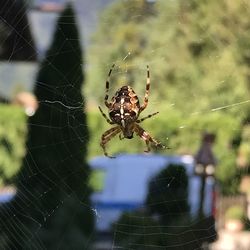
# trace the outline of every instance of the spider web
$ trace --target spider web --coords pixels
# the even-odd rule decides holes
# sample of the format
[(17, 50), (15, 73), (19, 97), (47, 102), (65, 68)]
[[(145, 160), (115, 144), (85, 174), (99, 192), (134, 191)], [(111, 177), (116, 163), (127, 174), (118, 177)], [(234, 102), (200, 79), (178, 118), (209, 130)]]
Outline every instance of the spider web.
[[(205, 218), (201, 219), (196, 217), (199, 199), (198, 194), (191, 196), (187, 195), (184, 199), (190, 206), (191, 215), (195, 218), (191, 222), (186, 220), (173, 222), (168, 225), (161, 225), (157, 214), (150, 214), (146, 211), (147, 207), (144, 203), (146, 198), (147, 187), (144, 186), (144, 193), (138, 198), (138, 202), (132, 204), (122, 199), (118, 192), (119, 199), (105, 206), (98, 206), (98, 196), (105, 187), (108, 175), (104, 172), (95, 170), (96, 166), (113, 166), (125, 165), (124, 178), (119, 181), (128, 189), (127, 194), (133, 193), (133, 189), (140, 188), (136, 184), (137, 176), (143, 175), (143, 165), (128, 160), (130, 156), (135, 159), (146, 156), (139, 154), (144, 150), (142, 142), (120, 141), (118, 137), (111, 141), (108, 150), (115, 154), (121, 154), (114, 160), (102, 158), (102, 152), (99, 146), (99, 139), (104, 130), (109, 128), (107, 124), (103, 127), (91, 116), (91, 112), (97, 110), (98, 105), (102, 105), (103, 98), (105, 93), (105, 76), (102, 81), (98, 89), (91, 88), (93, 79), (90, 75), (85, 82), (84, 91), (87, 101), (87, 109), (90, 122), (86, 125), (92, 134), (89, 144), (90, 153), (88, 158), (90, 166), (94, 168), (94, 176), (89, 177), (95, 188), (94, 202), (90, 205), (78, 197), (78, 204), (88, 208), (95, 218), (97, 230), (102, 230), (95, 239), (96, 232), (94, 228), (85, 246), (91, 249), (185, 249), (194, 242), (199, 243), (197, 231), (207, 231), (214, 226), (209, 225)], [(110, 98), (116, 90), (116, 86), (111, 84), (117, 79), (127, 82), (128, 72), (132, 70), (137, 76), (136, 81), (131, 83), (142, 101), (144, 95), (146, 79), (146, 65), (150, 64), (151, 82), (151, 93), (147, 110), (148, 114), (159, 111), (161, 117), (167, 116), (166, 111), (170, 110), (176, 106), (175, 102), (167, 102), (165, 108), (156, 93), (160, 90), (155, 88), (154, 75), (160, 62), (154, 62), (154, 57), (163, 50), (168, 49), (169, 45), (159, 45), (156, 51), (142, 52), (141, 59), (145, 55), (145, 60), (131, 63), (130, 58), (135, 56), (134, 50), (128, 51), (121, 57), (107, 61), (104, 57), (105, 65), (102, 69), (99, 64), (94, 62), (86, 62), (86, 72), (88, 77), (90, 70), (99, 71), (101, 76), (107, 75), (110, 66), (116, 62), (116, 68), (112, 74), (110, 86)], [(0, 77), (0, 92), (9, 97), (12, 91), (19, 88), (32, 91), (39, 65), (23, 63), (10, 63), (11, 57), (8, 62), (1, 62)], [(55, 195), (53, 205), (49, 213), (39, 212), (44, 219), (38, 222), (32, 215), (27, 219), (34, 220), (34, 226), (32, 230), (27, 228), (25, 224), (16, 219), (16, 211), (10, 209), (8, 216), (12, 222), (12, 227), (19, 230), (15, 237), (17, 243), (22, 237), (28, 241), (31, 249), (48, 249), (36, 236), (42, 231), (46, 231), (49, 219), (55, 216), (60, 216), (61, 210), (65, 205), (66, 200), (59, 198)], [(56, 21), (59, 13), (45, 13), (40, 17), (30, 10), (27, 1), (25, 8), (29, 8), (29, 20), (34, 26), (32, 31), (35, 36), (44, 37), (41, 41), (36, 41), (39, 46), (35, 48), (39, 56), (39, 60), (44, 59), (45, 52), (48, 48), (52, 38)], [(250, 100), (243, 98), (231, 103), (220, 103), (220, 98), (223, 93), (219, 88), (234, 74), (234, 66), (229, 64), (224, 67), (226, 77), (217, 83), (219, 89), (213, 99), (217, 101), (213, 107), (206, 109), (192, 109), (187, 112), (187, 117), (203, 118), (207, 115), (226, 110), (235, 110), (242, 114), (246, 110), (242, 108), (249, 104)], [(70, 105), (60, 100), (44, 99), (43, 104), (54, 105), (59, 111), (67, 114), (69, 121), (67, 125), (71, 127), (80, 141), (87, 142), (88, 138), (77, 133), (84, 125), (74, 122), (73, 128), (69, 120), (75, 120), (74, 111), (82, 108), (83, 104)], [(37, 203), (30, 204), (31, 200), (24, 198), (19, 201), (18, 206), (25, 207), (28, 203), (30, 208), (35, 207), (39, 204), (39, 199), (43, 199), (53, 190), (62, 189), (68, 198), (77, 196), (75, 190), (63, 184), (60, 188), (57, 183), (52, 181), (52, 186), (42, 179), (40, 184), (45, 187), (41, 193), (35, 192)], [(86, 23), (83, 16), (88, 6), (84, 6), (84, 12), (81, 1), (75, 1), (74, 6), (76, 7), (80, 30), (85, 40), (87, 61), (91, 57), (94, 48), (90, 49), (90, 33), (95, 31), (93, 24)], [(193, 126), (193, 131), (197, 133), (191, 138), (196, 141), (196, 146), (199, 146), (201, 128), (188, 124), (183, 117), (176, 128), (176, 133), (181, 133)], [(207, 192), (204, 211), (206, 216), (211, 215), (211, 199), (214, 186), (214, 179), (208, 177), (206, 185)], [(199, 177), (190, 175), (189, 182), (189, 192), (200, 188)], [(165, 186), (163, 191), (170, 190), (175, 181), (175, 175), (161, 179)], [(158, 172), (162, 169), (168, 160), (164, 158), (163, 162), (147, 177), (147, 185)], [(67, 150), (67, 140), (60, 139), (52, 145), (40, 144), (41, 148), (55, 147), (59, 144), (64, 144)], [(191, 87), (192, 97), (199, 106), (200, 91)], [(62, 121), (61, 126), (53, 127), (52, 122), (48, 125), (51, 130), (60, 131), (65, 125)], [(226, 124), (221, 121), (224, 126), (230, 126), (231, 131), (240, 129), (232, 123)], [(164, 144), (169, 144), (167, 132), (161, 139)], [(78, 158), (82, 150), (78, 149), (70, 158)], [(32, 178), (40, 173), (38, 164), (37, 171), (30, 173), (29, 178)], [(161, 203), (168, 204), (169, 200), (163, 193)], [(148, 203), (149, 207), (157, 206), (159, 202), (153, 200)], [(134, 179), (128, 179), (128, 183), (123, 183), (128, 177), (127, 173), (134, 171), (134, 175), (129, 176)], [(115, 185), (117, 175), (109, 179), (111, 185)], [(107, 26), (112, 26), (112, 16), (106, 19)], [(157, 156), (151, 155), (146, 159), (157, 162)], [(72, 213), (72, 222), (67, 221), (67, 227), (73, 227), (74, 216)], [(173, 213), (167, 210), (162, 214), (168, 218)], [(196, 225), (203, 222), (208, 226), (202, 229)], [(132, 144), (137, 146), (123, 154), (125, 150)], [(116, 221), (123, 212), (127, 212), (126, 217)], [(40, 82), (42, 89), (48, 89), (46, 83)], [(66, 246), (62, 246), (59, 241), (57, 248), (71, 249)], [(208, 54), (206, 58), (215, 59), (216, 55)], [(158, 117), (153, 117), (151, 122), (156, 125)], [(48, 162), (48, 169), (54, 169), (53, 163)], [(161, 63), (168, 64), (168, 59), (163, 57)], [(132, 11), (128, 21), (136, 18)], [(37, 28), (39, 25), (43, 27), (41, 36)], [(2, 241), (4, 246), (5, 239), (0, 235), (0, 246)], [(217, 45), (216, 37), (209, 37)], [(96, 11), (92, 11), (94, 18), (98, 17)], [(170, 193), (171, 199), (175, 200), (175, 194)], [(72, 173), (68, 173), (64, 179), (70, 178)], [(67, 89), (61, 95), (68, 96)], [(191, 101), (183, 99), (183, 105)], [(65, 163), (67, 159), (62, 158), (60, 162)], [(177, 209), (181, 209), (181, 205), (177, 202)], [(107, 224), (107, 228), (97, 228)], [(138, 168), (137, 170), (129, 169), (129, 167)], [(50, 23), (44, 27), (43, 22)], [(169, 153), (159, 152), (165, 156)], [(44, 124), (38, 124), (43, 129)], [(174, 149), (170, 153), (175, 155)], [(172, 237), (175, 241), (168, 241)], [(147, 1), (154, 4), (156, 1)], [(206, 90), (209, 94), (209, 85)], [(32, 193), (34, 190), (25, 190)], [(111, 221), (106, 222), (110, 216)], [(145, 122), (145, 128), (149, 124)], [(186, 211), (181, 215), (187, 215)], [(209, 236), (215, 237), (215, 233)], [(97, 5), (101, 6), (100, 0)], [(145, 17), (146, 13), (140, 14)], [(191, 235), (186, 235), (188, 231)], [(78, 42), (83, 43), (82, 39)], [(90, 243), (96, 240), (94, 244)], [(105, 72), (101, 71), (105, 68)]]

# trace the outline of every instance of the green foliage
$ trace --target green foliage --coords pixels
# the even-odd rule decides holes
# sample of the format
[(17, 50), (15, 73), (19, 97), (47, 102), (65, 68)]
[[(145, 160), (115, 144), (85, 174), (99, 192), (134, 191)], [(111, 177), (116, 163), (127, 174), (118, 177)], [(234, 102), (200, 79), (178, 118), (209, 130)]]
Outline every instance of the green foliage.
[[(115, 62), (117, 66), (114, 70), (110, 85), (110, 97), (122, 85), (127, 84), (131, 85), (142, 100), (144, 95), (146, 72), (146, 64), (149, 64), (151, 73), (151, 89), (148, 112), (160, 111), (159, 116), (147, 121), (143, 124), (144, 128), (157, 139), (161, 140), (172, 149), (160, 153), (175, 154), (194, 154), (199, 146), (201, 134), (205, 131), (215, 133), (217, 138), (214, 151), (218, 159), (216, 174), (219, 181), (224, 185), (223, 190), (228, 194), (235, 192), (237, 183), (232, 181), (236, 174), (236, 153), (230, 144), (238, 137), (243, 123), (250, 120), (249, 95), (250, 56), (249, 47), (250, 35), (248, 31), (250, 11), (250, 2), (242, 1), (213, 1), (198, 0), (184, 1), (180, 0), (172, 1), (161, 0), (153, 2), (144, 0), (136, 1), (117, 1), (102, 13), (97, 31), (93, 39), (92, 47), (88, 56), (91, 66), (88, 72), (88, 84), (87, 95), (92, 104), (97, 106), (103, 103), (106, 77), (111, 64)], [(143, 146), (136, 140), (127, 142), (116, 139), (109, 143), (111, 152), (141, 152)], [(102, 153), (99, 149), (99, 140), (95, 139), (97, 131), (101, 133), (99, 129), (92, 132), (95, 152), (92, 145), (90, 155)], [(99, 124), (103, 129), (104, 120)]]
[(91, 173), (89, 180), (89, 185), (94, 192), (102, 192), (105, 186), (105, 182), (106, 172), (104, 170), (98, 169), (94, 169), (96, 170), (92, 170)]
[[(184, 113), (207, 112), (212, 109), (248, 100), (247, 76), (246, 65), (240, 55), (247, 47), (247, 43), (243, 43), (242, 37), (244, 33), (244, 42), (249, 35), (246, 29), (248, 21), (249, 9), (245, 5), (243, 1), (233, 4), (226, 1), (219, 1), (199, 2), (192, 0), (188, 4), (184, 1), (157, 1), (155, 5), (147, 1), (123, 1), (117, 2), (104, 12), (100, 20), (100, 26), (94, 38), (93, 48), (90, 58), (92, 68), (89, 75), (92, 91), (95, 91), (95, 98), (101, 98), (101, 89), (95, 87), (105, 80), (110, 64), (116, 62), (120, 68), (113, 78), (112, 88), (117, 89), (121, 83), (130, 82), (141, 94), (143, 89), (143, 74), (145, 66), (149, 60), (152, 73), (153, 84), (156, 96), (164, 99), (164, 105), (174, 103), (176, 108)], [(228, 108), (224, 111), (239, 115), (237, 108)], [(239, 107), (248, 109), (247, 105)], [(152, 11), (143, 12), (146, 8)], [(240, 116), (245, 116), (243, 111)], [(188, 101), (191, 96), (192, 102)], [(123, 60), (130, 53), (129, 57)]]
[[(126, 1), (117, 1), (106, 10), (104, 12), (100, 19), (100, 23), (98, 30), (93, 39), (93, 45), (89, 54), (89, 59), (91, 67), (88, 76), (88, 80), (91, 84), (87, 90), (88, 96), (93, 97), (93, 93), (95, 93), (92, 100), (100, 102), (103, 98), (104, 86), (108, 71), (113, 62), (118, 63), (119, 69), (115, 69), (112, 79), (111, 90), (115, 91), (117, 89), (123, 84), (132, 84), (138, 92), (143, 90), (146, 82), (146, 64), (143, 65), (141, 69), (141, 76), (139, 82), (138, 75), (138, 67), (134, 67), (131, 63), (135, 63), (132, 60), (143, 58), (145, 47), (145, 42), (147, 42), (147, 34), (144, 34), (143, 28), (147, 19), (153, 15), (151, 4), (144, 0), (135, 1), (131, 0)], [(123, 63), (122, 59), (126, 57), (127, 58)], [(133, 84), (138, 82), (138, 84)]]
[(244, 126), (243, 127), (242, 129), (241, 142), (239, 146), (238, 153), (238, 163), (239, 167), (245, 168), (245, 170), (249, 172), (250, 162), (250, 126), (249, 124)]
[(247, 217), (246, 216), (244, 209), (241, 206), (237, 205), (235, 205), (230, 207), (226, 210), (225, 215), (225, 219), (229, 219), (238, 220), (245, 221), (243, 220)]
[(227, 196), (230, 195), (234, 195), (238, 194), (238, 186), (240, 182), (240, 176), (236, 166), (236, 156), (235, 152), (230, 150), (231, 151), (225, 151), (223, 157), (219, 160), (221, 161), (217, 167), (216, 170), (216, 175), (220, 183), (220, 190), (222, 194)]
[[(84, 112), (84, 101), (81, 91), (83, 80), (82, 63), (82, 55), (74, 11), (69, 4), (59, 18), (51, 47), (48, 51), (46, 57), (42, 63), (36, 80), (35, 93), (40, 105), (35, 115), (29, 119), (29, 130), (27, 144), (27, 153), (23, 161), (23, 165), (17, 177), (17, 194), (12, 202), (0, 213), (4, 231), (8, 238), (8, 248), (26, 249), (30, 248), (63, 249), (87, 249), (90, 243), (89, 238), (93, 231), (93, 213), (90, 207), (88, 180), (90, 170), (86, 162), (88, 135), (86, 116)], [(17, 223), (18, 227), (13, 227), (13, 223)], [(13, 214), (13, 218), (6, 214)], [(19, 236), (26, 232), (24, 237)]]
[[(92, 67), (89, 73), (92, 91), (95, 92), (94, 99), (99, 101), (102, 95), (102, 88), (95, 88), (103, 82), (103, 89), (108, 70), (112, 62), (117, 62), (119, 69), (113, 78), (112, 89), (117, 89), (126, 77), (141, 94), (144, 87), (143, 80), (145, 64), (150, 61), (153, 82), (158, 84), (152, 84), (156, 96), (165, 101), (160, 106), (174, 103), (176, 109), (189, 114), (196, 112), (209, 112), (210, 110), (248, 100), (247, 75), (246, 64), (240, 54), (247, 55), (247, 39), (249, 35), (246, 29), (248, 23), (249, 9), (242, 0), (237, 3), (231, 3), (227, 1), (220, 1), (198, 2), (194, 0), (188, 2), (180, 1), (157, 1), (155, 5), (146, 1), (118, 1), (103, 13), (98, 31), (94, 37), (92, 53), (89, 54)], [(225, 108), (225, 111), (243, 117), (247, 114), (243, 112), (238, 113), (239, 108), (249, 110), (248, 106), (243, 104), (236, 108)], [(142, 13), (146, 7), (152, 11)], [(122, 59), (130, 52), (126, 60)], [(188, 101), (191, 96), (192, 102)]]
[[(180, 112), (174, 110), (170, 107), (167, 107), (160, 111), (160, 114), (148, 120), (141, 124), (143, 128), (151, 134), (155, 138), (161, 141), (166, 145), (171, 149), (155, 151), (153, 147), (153, 152), (164, 154), (194, 154), (199, 147), (201, 135), (205, 131), (216, 134), (217, 135), (214, 152), (218, 160), (218, 165), (216, 168), (216, 176), (222, 185), (222, 190), (224, 194), (235, 194), (237, 191), (238, 179), (235, 177), (238, 175), (236, 165), (236, 152), (232, 149), (230, 144), (238, 134), (241, 128), (240, 123), (240, 118), (237, 118), (222, 112), (214, 112), (195, 114), (188, 117), (183, 116)], [(89, 145), (89, 158), (103, 154), (101, 147), (99, 146), (101, 134), (111, 126), (103, 118), (99, 112), (92, 111), (88, 113), (88, 118), (90, 129), (91, 140)], [(140, 138), (135, 136), (132, 140), (120, 140), (117, 136), (109, 142), (107, 147), (110, 154), (115, 155), (123, 152), (130, 153), (141, 153), (145, 148), (144, 142)], [(154, 111), (153, 109), (149, 111), (145, 111), (145, 115)]]
[[(155, 72), (155, 80), (161, 84), (165, 84), (168, 90), (165, 94), (166, 99), (172, 101), (178, 109), (188, 113), (199, 112), (207, 112), (213, 109), (248, 100), (248, 92), (245, 67), (238, 60), (238, 27), (233, 25), (231, 19), (231, 4), (227, 1), (213, 1), (205, 2), (189, 1), (189, 4), (183, 1), (158, 1), (157, 8), (160, 17), (152, 22), (149, 28), (154, 31), (152, 41), (150, 39), (150, 48), (146, 51), (156, 50), (162, 57), (155, 56), (157, 66), (162, 64), (162, 68)], [(223, 111), (244, 116), (244, 112), (239, 114), (237, 108), (228, 108)], [(239, 10), (235, 9), (235, 18), (240, 19), (242, 14)], [(236, 5), (243, 7), (243, 1), (239, 1)], [(164, 57), (169, 64), (160, 63)], [(249, 10), (243, 12), (246, 18), (249, 14)], [(161, 77), (165, 75), (165, 79), (158, 81)], [(241, 104), (240, 109), (248, 107)], [(167, 28), (163, 23), (168, 23)], [(192, 102), (188, 101), (192, 96)], [(182, 101), (186, 101), (184, 107)], [(170, 4), (172, 7), (168, 8)]]
[(14, 106), (0, 104), (0, 109), (0, 153), (1, 157), (0, 158), (0, 176), (1, 174), (0, 183), (0, 187), (5, 184), (11, 183), (13, 177), (20, 168), (21, 160), (25, 153), (25, 148), (24, 143), (25, 145), (26, 129), (26, 116), (22, 109), (18, 107)]

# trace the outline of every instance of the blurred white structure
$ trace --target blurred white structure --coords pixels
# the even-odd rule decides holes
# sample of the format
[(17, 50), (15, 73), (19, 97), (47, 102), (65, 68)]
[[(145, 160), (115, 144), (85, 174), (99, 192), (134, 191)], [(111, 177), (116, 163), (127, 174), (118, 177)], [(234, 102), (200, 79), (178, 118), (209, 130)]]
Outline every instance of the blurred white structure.
[(13, 105), (14, 104), (18, 105), (24, 108), (26, 115), (31, 116), (33, 116), (35, 113), (38, 107), (38, 102), (36, 97), (32, 93), (26, 92), (19, 92), (15, 97), (13, 101)]
[(219, 230), (219, 238), (216, 242), (211, 244), (209, 249), (212, 250), (249, 250), (250, 248), (250, 232), (246, 231), (239, 232), (235, 233), (229, 232), (225, 230), (221, 230), (220, 232)]

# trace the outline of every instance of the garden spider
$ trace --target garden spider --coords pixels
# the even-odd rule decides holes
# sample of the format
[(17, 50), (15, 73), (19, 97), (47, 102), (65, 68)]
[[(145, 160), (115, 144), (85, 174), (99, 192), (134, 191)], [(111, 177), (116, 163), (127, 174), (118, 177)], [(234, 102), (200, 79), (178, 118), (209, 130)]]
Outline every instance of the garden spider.
[(138, 124), (147, 119), (159, 113), (160, 112), (156, 112), (145, 117), (140, 119), (138, 119), (141, 112), (146, 108), (148, 104), (148, 100), (150, 85), (150, 79), (149, 66), (147, 66), (147, 75), (146, 90), (144, 98), (144, 102), (142, 106), (140, 106), (138, 96), (131, 87), (126, 85), (120, 88), (111, 99), (111, 102), (108, 101), (109, 95), (109, 87), (110, 77), (115, 64), (113, 64), (109, 72), (108, 77), (106, 81), (106, 94), (104, 100), (105, 104), (108, 109), (110, 120), (103, 111), (99, 105), (99, 109), (102, 115), (110, 125), (118, 124), (112, 128), (103, 133), (101, 137), (101, 141), (100, 145), (103, 149), (104, 155), (110, 157), (107, 152), (105, 147), (106, 143), (112, 139), (116, 135), (120, 133), (119, 138), (122, 139), (126, 138), (132, 140), (134, 131), (141, 139), (145, 141), (147, 148), (145, 152), (150, 152), (150, 143), (157, 147), (167, 148), (156, 140), (150, 136), (151, 135), (147, 132), (140, 126)]

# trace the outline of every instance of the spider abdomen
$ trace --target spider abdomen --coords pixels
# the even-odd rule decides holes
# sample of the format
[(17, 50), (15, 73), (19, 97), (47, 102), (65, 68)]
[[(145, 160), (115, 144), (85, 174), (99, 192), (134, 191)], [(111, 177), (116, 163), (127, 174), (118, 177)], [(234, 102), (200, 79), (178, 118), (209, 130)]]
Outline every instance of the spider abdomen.
[(122, 86), (116, 93), (112, 99), (112, 103), (110, 109), (109, 115), (112, 121), (124, 127), (125, 127), (132, 122), (136, 121), (138, 117), (140, 107), (139, 100), (136, 94), (133, 89), (129, 86)]

